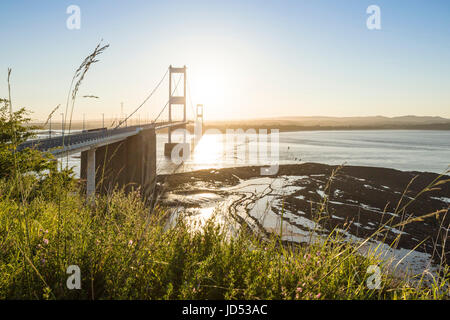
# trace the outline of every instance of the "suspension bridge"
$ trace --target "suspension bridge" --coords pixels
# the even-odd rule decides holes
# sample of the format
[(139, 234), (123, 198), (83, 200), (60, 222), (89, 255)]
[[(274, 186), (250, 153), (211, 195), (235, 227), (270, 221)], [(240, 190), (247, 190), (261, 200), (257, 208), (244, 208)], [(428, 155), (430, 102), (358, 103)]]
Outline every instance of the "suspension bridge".
[[(113, 129), (101, 128), (69, 134), (63, 134), (58, 136), (27, 141), (19, 146), (19, 151), (27, 148), (31, 148), (50, 153), (56, 158), (62, 158), (75, 153), (81, 153), (81, 167), (80, 176), (81, 180), (86, 182), (86, 194), (88, 198), (97, 193), (105, 193), (112, 190), (115, 186), (124, 187), (127, 191), (140, 186), (143, 197), (148, 197), (153, 190), (156, 179), (157, 148), (156, 131), (165, 129), (168, 133), (168, 142), (164, 147), (164, 154), (169, 157), (173, 150), (179, 143), (172, 143), (172, 131), (181, 128), (185, 129), (188, 124), (194, 122), (187, 119), (186, 114), (186, 84), (187, 80), (186, 73), (187, 67), (177, 68), (170, 66), (161, 80), (148, 96), (131, 114), (121, 121)], [(124, 127), (123, 124), (149, 100), (167, 77), (169, 75), (169, 98), (167, 102), (162, 108), (157, 117), (150, 123)], [(203, 119), (203, 106), (198, 104), (195, 122), (195, 128), (200, 127), (200, 136)], [(183, 108), (183, 119), (174, 120), (173, 108), (177, 106)], [(180, 82), (183, 78), (183, 95), (174, 95)], [(168, 110), (168, 121), (157, 121), (166, 109)], [(172, 90), (172, 79), (174, 74), (181, 74), (174, 88)], [(190, 152), (190, 145), (184, 140), (182, 152)]]

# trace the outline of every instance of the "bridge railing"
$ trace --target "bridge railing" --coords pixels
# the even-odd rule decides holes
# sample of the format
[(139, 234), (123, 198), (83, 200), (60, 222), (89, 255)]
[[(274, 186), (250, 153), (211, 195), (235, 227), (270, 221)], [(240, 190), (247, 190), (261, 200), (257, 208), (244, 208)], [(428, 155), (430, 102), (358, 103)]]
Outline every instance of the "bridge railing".
[(112, 138), (117, 135), (135, 132), (140, 129), (144, 130), (164, 125), (171, 124), (168, 122), (157, 122), (159, 123), (155, 123), (110, 129), (100, 129), (95, 131), (79, 132), (48, 138), (43, 138), (30, 140), (23, 143), (18, 147), (18, 151), (28, 148), (33, 148), (42, 151), (46, 151), (60, 147), (65, 147), (97, 140)]
[(34, 148), (42, 151), (46, 151), (55, 148), (77, 144), (87, 142), (91, 140), (95, 140), (106, 139), (124, 133), (136, 131), (139, 126), (135, 126), (131, 127), (127, 127), (114, 129), (104, 129), (96, 131), (80, 132), (55, 137), (30, 140), (23, 143), (18, 147), (18, 151), (28, 148)]

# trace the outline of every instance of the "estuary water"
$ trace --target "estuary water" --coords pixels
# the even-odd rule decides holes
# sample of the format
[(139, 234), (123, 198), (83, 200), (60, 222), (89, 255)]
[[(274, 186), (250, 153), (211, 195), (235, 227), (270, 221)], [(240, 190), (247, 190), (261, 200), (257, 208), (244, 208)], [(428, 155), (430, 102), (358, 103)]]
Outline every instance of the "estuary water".
[[(177, 167), (177, 172), (188, 171), (211, 168), (218, 168), (251, 165), (265, 165), (269, 163), (289, 164), (294, 163), (315, 162), (334, 165), (341, 164), (392, 168), (407, 171), (416, 171), (442, 173), (450, 164), (450, 131), (418, 130), (351, 130), (347, 131), (313, 131), (281, 132), (278, 139), (273, 135), (267, 135), (267, 158), (261, 158), (261, 149), (265, 149), (266, 145), (262, 146), (263, 135), (255, 136), (247, 134), (247, 139), (236, 133), (227, 138), (225, 134), (205, 134), (195, 148), (190, 158), (185, 161), (183, 165), (177, 166), (169, 159), (164, 156), (164, 144), (167, 140), (167, 134), (157, 134), (158, 173), (172, 173)], [(68, 160), (64, 158), (63, 163), (73, 167), (78, 176), (80, 163), (79, 155), (71, 155)], [(175, 134), (172, 140), (176, 142), (183, 142), (183, 136)], [(45, 137), (46, 133), (42, 132), (39, 137)], [(189, 142), (192, 138), (188, 136), (185, 140)]]
[[(279, 142), (277, 148), (271, 148), (276, 141), (267, 136), (267, 159), (261, 159), (260, 155), (261, 143), (250, 138), (246, 140), (235, 136), (235, 142), (228, 143), (225, 135), (215, 134), (207, 134), (202, 137), (192, 155), (179, 170), (184, 171), (189, 171), (201, 169), (229, 167), (251, 165), (264, 165), (275, 162), (282, 164), (313, 162), (335, 165), (345, 164), (349, 165), (368, 166), (392, 168), (405, 171), (416, 171), (442, 173), (450, 164), (450, 131), (396, 130), (354, 130), (350, 131), (304, 131), (279, 133)], [(162, 165), (159, 170), (165, 173), (169, 172), (173, 167), (163, 156), (163, 143), (167, 140), (165, 136), (160, 136), (158, 142), (159, 160)], [(270, 153), (270, 148), (278, 149), (275, 155)], [(239, 148), (243, 148), (246, 152), (239, 152)]]

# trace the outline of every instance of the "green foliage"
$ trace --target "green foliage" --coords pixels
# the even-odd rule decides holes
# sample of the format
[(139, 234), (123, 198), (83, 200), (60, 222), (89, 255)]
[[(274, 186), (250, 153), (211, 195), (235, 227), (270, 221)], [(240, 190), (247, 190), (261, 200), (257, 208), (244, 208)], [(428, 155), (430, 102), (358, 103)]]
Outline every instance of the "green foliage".
[(27, 111), (23, 108), (11, 114), (9, 108), (9, 101), (6, 99), (0, 99), (0, 144), (4, 145), (3, 144), (11, 146), (16, 146), (25, 141), (35, 136), (32, 130), (38, 127), (26, 126), (31, 119), (27, 117)]
[(29, 139), (35, 137), (34, 131), (37, 127), (28, 125), (30, 118), (27, 117), (27, 111), (23, 108), (10, 114), (8, 100), (0, 99), (0, 178), (12, 178), (15, 172), (26, 173), (31, 172), (40, 173), (45, 170), (52, 170), (56, 169), (56, 164), (48, 157), (44, 157), (42, 153), (36, 150), (30, 149), (26, 149), (21, 152), (17, 152), (17, 147), (22, 143)]
[(51, 196), (55, 194), (53, 188), (55, 182), (62, 183), (65, 188), (73, 188), (75, 182), (73, 178), (73, 173), (71, 169), (58, 170), (56, 161), (51, 154), (28, 148), (17, 152), (18, 146), (27, 140), (35, 137), (35, 131), (38, 127), (29, 125), (30, 120), (27, 116), (28, 112), (23, 108), (11, 113), (9, 109), (9, 101), (4, 99), (0, 99), (0, 184), (2, 180), (12, 180), (16, 182), (8, 185), (11, 188), (2, 191), (12, 196), (36, 196), (37, 193), (43, 193)]
[[(80, 195), (68, 192), (60, 188), (60, 201), (42, 195), (23, 205), (12, 199), (1, 198), (0, 207), (0, 298), (7, 299), (240, 299), (378, 299), (445, 298), (446, 291), (438, 286), (416, 288), (386, 274), (382, 276), (382, 286), (380, 290), (368, 289), (366, 285), (368, 265), (381, 263), (374, 257), (363, 257), (354, 253), (345, 259), (339, 253), (350, 251), (351, 245), (332, 238), (321, 244), (311, 244), (307, 246), (281, 246), (277, 238), (262, 240), (243, 230), (235, 237), (230, 237), (213, 219), (200, 226), (194, 227), (181, 218), (174, 228), (166, 228), (164, 211), (160, 209), (150, 213), (141, 200), (138, 192), (128, 194), (118, 191), (108, 197), (97, 198), (95, 205), (87, 205)], [(78, 265), (81, 270), (81, 290), (69, 290), (66, 286), (67, 277), (66, 270), (69, 265)], [(24, 222), (23, 216), (28, 216), (28, 223)]]

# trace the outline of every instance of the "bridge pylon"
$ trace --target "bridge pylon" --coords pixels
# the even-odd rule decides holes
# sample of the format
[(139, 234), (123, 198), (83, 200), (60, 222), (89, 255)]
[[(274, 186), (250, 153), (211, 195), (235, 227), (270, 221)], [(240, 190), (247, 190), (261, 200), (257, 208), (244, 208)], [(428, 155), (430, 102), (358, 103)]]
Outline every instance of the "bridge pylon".
[[(169, 122), (172, 122), (172, 106), (175, 105), (183, 105), (183, 121), (186, 121), (186, 66), (179, 68), (172, 67), (170, 64), (169, 69)], [(172, 87), (172, 74), (183, 74), (183, 78), (184, 82), (183, 87), (183, 96), (173, 96)], [(169, 143), (171, 143), (171, 131), (169, 128)]]
[(197, 104), (196, 109), (196, 121), (200, 121), (203, 127), (203, 104)]
[[(183, 105), (183, 122), (186, 122), (187, 117), (186, 116), (186, 70), (187, 70), (186, 66), (180, 68), (171, 66), (170, 64), (169, 69), (169, 102), (168, 107), (169, 107), (168, 111), (169, 115), (169, 123), (173, 121), (172, 112), (172, 106)], [(183, 78), (183, 96), (173, 96), (172, 81), (173, 74), (182, 74)], [(165, 144), (164, 151), (165, 156), (170, 156), (173, 149), (178, 143), (172, 143), (172, 130), (169, 126), (168, 131), (168, 143)], [(178, 86), (179, 82), (175, 85)]]
[(203, 104), (197, 104), (196, 109), (196, 117), (195, 124), (196, 128), (200, 129), (198, 133), (201, 137), (204, 133), (204, 123), (203, 119), (204, 113), (204, 109)]

